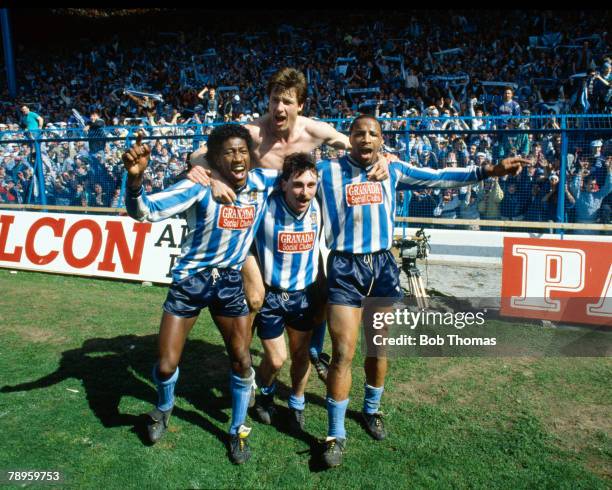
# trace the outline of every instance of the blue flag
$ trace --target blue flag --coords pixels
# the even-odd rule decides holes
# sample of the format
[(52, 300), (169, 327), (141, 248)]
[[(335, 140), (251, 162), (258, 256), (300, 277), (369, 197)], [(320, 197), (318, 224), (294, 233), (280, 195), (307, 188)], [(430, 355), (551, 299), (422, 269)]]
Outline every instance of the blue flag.
[(588, 112), (590, 105), (588, 101), (588, 94), (587, 85), (585, 82), (583, 85), (583, 90), (581, 95), (580, 102), (583, 107), (583, 112), (586, 113)]
[(73, 108), (72, 111), (73, 114), (76, 120), (81, 127), (85, 127), (86, 125), (84, 118), (81, 115), (77, 110)]

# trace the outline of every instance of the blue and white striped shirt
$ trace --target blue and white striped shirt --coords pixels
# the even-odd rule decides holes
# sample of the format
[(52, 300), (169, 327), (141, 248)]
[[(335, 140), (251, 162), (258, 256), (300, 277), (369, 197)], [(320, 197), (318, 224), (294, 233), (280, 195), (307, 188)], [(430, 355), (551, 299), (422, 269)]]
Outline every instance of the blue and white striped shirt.
[(391, 162), (389, 166), (390, 178), (384, 181), (376, 182), (368, 181), (367, 174), (371, 167), (363, 168), (347, 156), (339, 159), (321, 161), (317, 165), (319, 176), (318, 194), (322, 203), (325, 233), (327, 246), (332, 250), (358, 254), (367, 254), (390, 249), (392, 245), (396, 202), (396, 191), (432, 187), (443, 188), (460, 187), (484, 179), (484, 172), (480, 167), (462, 168), (452, 168), (437, 170), (416, 167), (400, 161)]
[(296, 215), (288, 206), (281, 192), (276, 192), (268, 199), (268, 210), (256, 234), (256, 243), (265, 283), (269, 286), (289, 291), (296, 291), (304, 289), (316, 281), (318, 271), (319, 249), (319, 234), (321, 227), (321, 216), (319, 204), (316, 199), (312, 200), (308, 209), (300, 216)]
[(139, 221), (160, 221), (185, 211), (189, 232), (182, 246), (181, 254), (172, 273), (175, 282), (208, 267), (240, 269), (245, 261), (258, 226), (267, 206), (267, 198), (272, 192), (279, 179), (280, 171), (258, 168), (250, 171), (244, 187), (236, 191), (237, 196), (235, 201), (229, 205), (219, 203), (214, 200), (209, 187), (205, 187), (187, 180), (183, 180), (161, 192), (148, 196), (142, 191), (137, 195), (128, 192), (126, 208), (130, 216)]

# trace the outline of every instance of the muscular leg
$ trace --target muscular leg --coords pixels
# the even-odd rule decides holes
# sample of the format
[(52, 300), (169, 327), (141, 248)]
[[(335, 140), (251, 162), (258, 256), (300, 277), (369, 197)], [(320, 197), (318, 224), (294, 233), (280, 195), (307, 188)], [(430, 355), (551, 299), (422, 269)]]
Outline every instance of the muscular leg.
[(288, 327), (287, 332), (289, 340), (289, 347), (291, 359), (291, 367), (290, 371), (291, 377), (293, 395), (299, 398), (303, 397), (310, 372), (310, 366), (308, 349), (312, 333), (312, 331), (301, 331)]
[(186, 318), (178, 317), (164, 311), (161, 321), (158, 342), (158, 374), (160, 380), (168, 379), (177, 369), (187, 337), (196, 321), (198, 317)]
[(278, 337), (273, 339), (262, 339), (261, 342), (264, 349), (264, 357), (259, 366), (259, 374), (262, 387), (269, 387), (275, 380), (287, 358), (287, 353), (284, 336), (282, 334)]
[[(382, 346), (377, 348), (376, 348), (374, 352), (370, 352), (371, 356), (367, 356), (364, 361), (364, 368), (366, 380), (366, 384), (372, 387), (380, 387), (384, 385), (384, 382), (387, 371), (387, 365), (386, 348)], [(386, 306), (375, 307), (376, 312), (382, 315), (393, 312), (393, 308)], [(388, 327), (384, 325), (383, 329), (377, 331), (378, 334), (383, 334), (386, 338), (388, 335)], [(370, 312), (367, 312), (365, 319), (369, 316)], [(372, 339), (369, 340), (371, 346)]]
[(319, 295), (315, 307), (315, 314), (314, 319), (315, 327), (312, 333), (310, 347), (310, 354), (311, 358), (316, 360), (322, 352), (325, 337), (327, 313), (327, 299), (326, 295), (327, 287), (327, 281), (324, 272), (324, 267), (322, 258), (320, 254), (319, 259), (319, 272), (317, 278), (317, 291)]
[(158, 399), (157, 408), (162, 411), (166, 412), (172, 408), (174, 404), (174, 391), (176, 383), (178, 379), (178, 366), (187, 337), (197, 319), (197, 316), (190, 318), (183, 318), (164, 312), (161, 321), (158, 342), (158, 362), (153, 371), (153, 379), (156, 385), (158, 393)]
[(388, 363), (386, 357), (375, 358), (373, 357), (367, 357), (364, 362), (364, 367), (367, 384), (374, 387), (379, 387), (384, 385), (384, 382), (387, 371)]
[(265, 296), (265, 288), (263, 280), (257, 260), (253, 255), (248, 255), (241, 271), (243, 280), (245, 294), (248, 306), (251, 313), (251, 325), (255, 315), (261, 308), (263, 304)]
[(256, 399), (254, 410), (256, 417), (263, 423), (268, 425), (272, 423), (276, 413), (276, 408), (274, 404), (274, 398), (276, 391), (276, 380), (279, 373), (287, 358), (287, 353), (284, 336), (282, 332), (275, 338), (260, 340), (264, 349), (264, 355), (258, 369), (260, 394)]
[(332, 342), (332, 358), (328, 374), (327, 383), (328, 436), (336, 438), (344, 439), (346, 435), (344, 424), (345, 413), (348, 406), (348, 396), (352, 382), (351, 371), (351, 365), (356, 346), (362, 312), (361, 308), (339, 305), (329, 305), (328, 316), (330, 335)]
[[(365, 358), (363, 365), (365, 373), (366, 381), (364, 397), (363, 411), (370, 414), (378, 411), (387, 373), (387, 357), (385, 347), (377, 348), (374, 356)], [(376, 309), (380, 314), (392, 313), (393, 309), (387, 306), (383, 306)], [(389, 328), (385, 327), (377, 332), (387, 337)]]
[(355, 352), (362, 312), (361, 308), (357, 308), (341, 305), (329, 305), (328, 312), (329, 329), (332, 342), (332, 358), (328, 375), (328, 395), (336, 400), (347, 400), (352, 381), (351, 370), (351, 364)]
[(254, 380), (254, 373), (252, 369), (249, 348), (252, 336), (251, 327), (248, 316), (236, 317), (226, 317), (218, 315), (212, 315), (215, 323), (221, 332), (231, 363), (231, 379), (230, 384), (232, 396), (232, 417), (229, 434), (238, 434), (240, 427), (245, 423), (251, 390)]
[(248, 318), (248, 316), (236, 317), (227, 317), (216, 315), (212, 315), (213, 320), (219, 329), (224, 341), (226, 349), (230, 358), (232, 372), (243, 378), (245, 378), (251, 375), (251, 360), (249, 350), (252, 338), (252, 334)]

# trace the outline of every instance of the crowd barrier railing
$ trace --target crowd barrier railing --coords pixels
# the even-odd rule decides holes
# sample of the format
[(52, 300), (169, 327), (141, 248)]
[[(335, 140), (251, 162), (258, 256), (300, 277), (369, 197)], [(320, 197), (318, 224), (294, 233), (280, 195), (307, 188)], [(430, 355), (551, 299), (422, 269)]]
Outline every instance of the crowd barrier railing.
[[(609, 189), (612, 157), (612, 114), (594, 114), (521, 116), (381, 118), (385, 150), (417, 166), (438, 169), (498, 162), (509, 156), (523, 156), (534, 162), (515, 177), (488, 180), (480, 184), (453, 190), (414, 189), (398, 195), (397, 222), (405, 225), (418, 223), (443, 228), (528, 231), (539, 234), (546, 230), (557, 233), (596, 233), (611, 234), (612, 194), (602, 195)], [(105, 127), (103, 136), (94, 136), (83, 128), (58, 126), (38, 131), (0, 131), (0, 168), (4, 169), (0, 179), (0, 206), (5, 208), (96, 213), (122, 213), (124, 209), (126, 175), (121, 162), (121, 154), (134, 143), (136, 130), (144, 133), (144, 140), (154, 148), (145, 180), (148, 192), (160, 191), (184, 175), (187, 155), (204, 144), (211, 130), (222, 123), (168, 126), (121, 126)], [(327, 122), (343, 132), (348, 131), (351, 119), (328, 119)], [(335, 157), (343, 153), (323, 146), (321, 157)]]

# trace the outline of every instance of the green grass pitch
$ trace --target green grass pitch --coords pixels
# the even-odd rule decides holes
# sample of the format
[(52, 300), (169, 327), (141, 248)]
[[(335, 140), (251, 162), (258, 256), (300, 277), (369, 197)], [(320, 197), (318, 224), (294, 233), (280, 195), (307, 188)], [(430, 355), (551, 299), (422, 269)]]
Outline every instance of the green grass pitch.
[[(177, 403), (167, 435), (155, 447), (143, 443), (141, 423), (156, 397), (149, 373), (156, 357), (156, 335), (166, 288), (103, 280), (0, 270), (0, 391), (0, 470), (58, 470), (64, 474), (63, 488), (587, 488), (609, 488), (612, 484), (612, 449), (610, 432), (612, 363), (609, 358), (413, 358), (391, 359), (383, 405), (389, 438), (375, 443), (362, 429), (358, 417), (363, 395), (363, 358), (357, 353), (347, 424), (349, 439), (343, 467), (323, 472), (319, 464), (319, 439), (326, 434), (325, 388), (313, 374), (307, 390), (306, 435), (298, 438), (288, 435), (286, 426), (271, 427), (252, 422), (252, 460), (238, 468), (228, 461), (225, 439), (230, 410), (228, 362), (220, 337), (206, 312), (202, 314), (187, 344), (177, 387)], [(285, 367), (281, 376), (280, 405), (286, 407), (288, 371)], [(261, 346), (256, 339), (252, 346), (255, 365), (260, 362)]]

